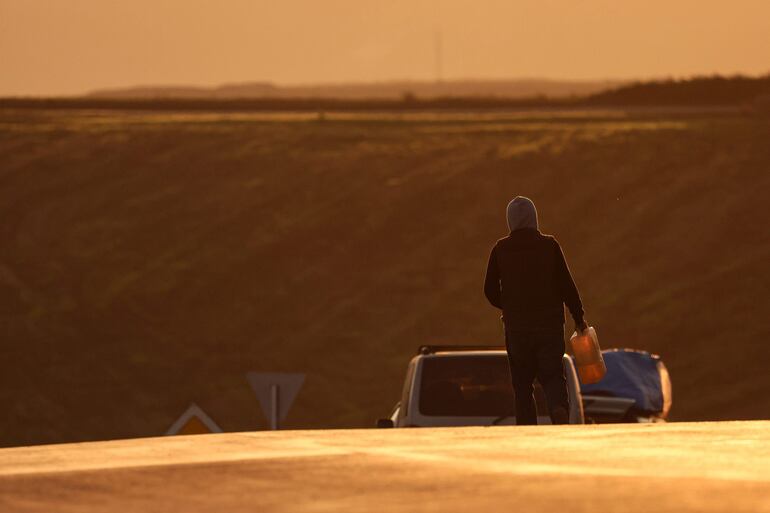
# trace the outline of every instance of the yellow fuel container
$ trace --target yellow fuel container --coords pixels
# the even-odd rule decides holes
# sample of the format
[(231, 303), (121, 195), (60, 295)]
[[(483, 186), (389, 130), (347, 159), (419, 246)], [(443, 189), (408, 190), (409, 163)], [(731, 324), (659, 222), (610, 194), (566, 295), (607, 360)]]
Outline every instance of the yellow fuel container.
[(598, 382), (603, 378), (606, 373), (606, 367), (602, 356), (595, 329), (590, 327), (581, 333), (574, 332), (570, 339), (570, 342), (575, 359), (578, 375), (582, 384), (593, 384)]

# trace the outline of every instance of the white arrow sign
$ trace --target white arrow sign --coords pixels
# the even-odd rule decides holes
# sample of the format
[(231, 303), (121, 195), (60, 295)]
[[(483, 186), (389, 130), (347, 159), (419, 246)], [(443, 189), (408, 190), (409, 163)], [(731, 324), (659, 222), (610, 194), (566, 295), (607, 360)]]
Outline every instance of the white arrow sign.
[(251, 387), (258, 399), (263, 411), (270, 422), (270, 428), (274, 430), (279, 429), (279, 425), (286, 417), (290, 407), (303, 383), (305, 378), (305, 374), (269, 373), (248, 372), (246, 376)]

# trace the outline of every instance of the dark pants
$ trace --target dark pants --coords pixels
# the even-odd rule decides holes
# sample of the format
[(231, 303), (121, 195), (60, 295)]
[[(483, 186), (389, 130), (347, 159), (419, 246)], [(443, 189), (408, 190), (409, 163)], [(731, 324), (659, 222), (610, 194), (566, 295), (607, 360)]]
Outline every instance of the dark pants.
[(537, 415), (533, 392), (533, 381), (537, 378), (545, 393), (551, 418), (553, 424), (566, 424), (569, 420), (569, 402), (562, 360), (564, 349), (563, 327), (558, 329), (532, 330), (506, 330), (506, 343), (516, 404), (516, 424), (521, 425), (537, 425)]

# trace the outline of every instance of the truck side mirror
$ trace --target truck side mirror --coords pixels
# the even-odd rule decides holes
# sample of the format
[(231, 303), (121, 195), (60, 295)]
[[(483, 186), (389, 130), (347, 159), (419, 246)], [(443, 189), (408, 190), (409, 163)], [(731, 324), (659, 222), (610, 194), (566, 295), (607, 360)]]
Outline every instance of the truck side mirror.
[(377, 428), (394, 428), (394, 422), (389, 418), (381, 418), (377, 420), (376, 425)]

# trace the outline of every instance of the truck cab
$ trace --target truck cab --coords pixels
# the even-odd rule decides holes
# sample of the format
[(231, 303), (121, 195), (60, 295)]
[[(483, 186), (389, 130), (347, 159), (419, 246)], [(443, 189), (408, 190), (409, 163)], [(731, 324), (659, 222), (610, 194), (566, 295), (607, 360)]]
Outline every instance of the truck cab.
[[(418, 427), (504, 425), (515, 424), (515, 396), (512, 388), (509, 365), (505, 348), (494, 346), (421, 346), (409, 364), (400, 400), (389, 418), (377, 420), (378, 427)], [(582, 397), (576, 372), (571, 358), (565, 354), (562, 358), (570, 401), (569, 420), (571, 424), (581, 424), (585, 422)], [(538, 424), (551, 424), (543, 389), (535, 380), (534, 393), (538, 415)]]

